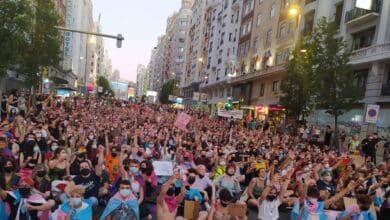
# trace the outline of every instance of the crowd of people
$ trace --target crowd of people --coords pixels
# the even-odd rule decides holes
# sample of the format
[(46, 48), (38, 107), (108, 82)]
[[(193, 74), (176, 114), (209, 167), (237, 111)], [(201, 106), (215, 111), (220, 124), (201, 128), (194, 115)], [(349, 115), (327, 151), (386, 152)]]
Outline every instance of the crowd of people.
[[(26, 108), (26, 99), (21, 96), (7, 97), (3, 103), (0, 131), (0, 219), (51, 219), (55, 220), (114, 219), (206, 219), (211, 220), (240, 219), (250, 219), (248, 212), (257, 212), (257, 219), (266, 220), (279, 219), (281, 212), (288, 212), (290, 219), (346, 219), (381, 220), (390, 219), (390, 176), (388, 163), (377, 163), (372, 150), (377, 147), (376, 136), (371, 134), (361, 142), (354, 137), (348, 140), (348, 151), (338, 151), (325, 145), (320, 139), (318, 131), (314, 131), (315, 141), (300, 134), (295, 135), (287, 129), (276, 129), (271, 126), (250, 126), (246, 128), (233, 120), (214, 120), (205, 113), (192, 110), (178, 110), (162, 105), (151, 105), (75, 97), (61, 98), (51, 95), (39, 99), (37, 108)], [(173, 125), (180, 112), (185, 112), (192, 117), (184, 129)], [(163, 168), (160, 164), (172, 164)], [(161, 176), (162, 171), (170, 174)]]

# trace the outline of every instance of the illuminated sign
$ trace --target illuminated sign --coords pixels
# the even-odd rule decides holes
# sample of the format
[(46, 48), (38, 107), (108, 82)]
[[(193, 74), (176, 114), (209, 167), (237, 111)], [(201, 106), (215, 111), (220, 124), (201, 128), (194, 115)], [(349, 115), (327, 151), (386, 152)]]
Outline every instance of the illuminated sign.
[(372, 0), (356, 0), (356, 2), (355, 7), (367, 10), (371, 10), (372, 8), (372, 2), (373, 4)]
[[(72, 33), (68, 31), (65, 31), (64, 34), (64, 52), (63, 69), (67, 70), (71, 69), (72, 65), (71, 66), (72, 60)], [(66, 19), (65, 24), (67, 28), (71, 28), (72, 27), (73, 17), (73, 0), (67, 0), (66, 3)]]

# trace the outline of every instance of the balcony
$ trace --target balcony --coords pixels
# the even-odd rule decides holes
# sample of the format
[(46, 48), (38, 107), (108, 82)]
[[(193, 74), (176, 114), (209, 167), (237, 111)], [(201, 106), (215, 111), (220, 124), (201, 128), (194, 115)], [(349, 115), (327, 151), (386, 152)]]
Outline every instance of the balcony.
[(350, 57), (350, 64), (359, 64), (377, 61), (390, 59), (390, 42), (386, 43), (372, 46), (353, 51)]
[(362, 22), (366, 22), (374, 19), (379, 17), (379, 14), (381, 10), (382, 2), (381, 0), (373, 0), (372, 10), (368, 10), (359, 8), (356, 8), (356, 7), (346, 13), (345, 22), (348, 26), (348, 24), (352, 25), (357, 24), (361, 24)]
[(240, 75), (229, 79), (229, 84), (242, 83), (249, 82), (258, 78), (264, 77), (268, 76), (272, 74), (284, 72), (286, 70), (284, 64), (280, 64), (278, 65), (272, 66), (266, 69), (260, 70), (253, 73), (245, 74)]
[(381, 95), (384, 96), (390, 96), (390, 84), (383, 84), (382, 86)]

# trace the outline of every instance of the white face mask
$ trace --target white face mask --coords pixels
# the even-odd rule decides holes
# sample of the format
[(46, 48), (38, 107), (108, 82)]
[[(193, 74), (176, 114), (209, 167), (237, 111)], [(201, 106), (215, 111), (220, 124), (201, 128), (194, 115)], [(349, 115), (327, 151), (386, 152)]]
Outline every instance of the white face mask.
[(40, 150), (39, 146), (34, 146), (33, 151), (36, 153), (40, 152)]

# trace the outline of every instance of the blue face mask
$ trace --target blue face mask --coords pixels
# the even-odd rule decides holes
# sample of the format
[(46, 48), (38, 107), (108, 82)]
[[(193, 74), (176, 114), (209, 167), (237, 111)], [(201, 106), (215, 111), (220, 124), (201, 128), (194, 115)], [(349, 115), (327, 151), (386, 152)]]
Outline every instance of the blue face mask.
[(122, 197), (128, 197), (129, 196), (131, 191), (129, 190), (131, 189), (121, 189), (119, 192)]
[(138, 173), (139, 169), (138, 167), (130, 167), (130, 171), (134, 174)]
[(144, 143), (144, 147), (147, 148), (149, 148), (149, 143)]
[(171, 147), (172, 146), (174, 145), (173, 140), (169, 140), (168, 143)]

